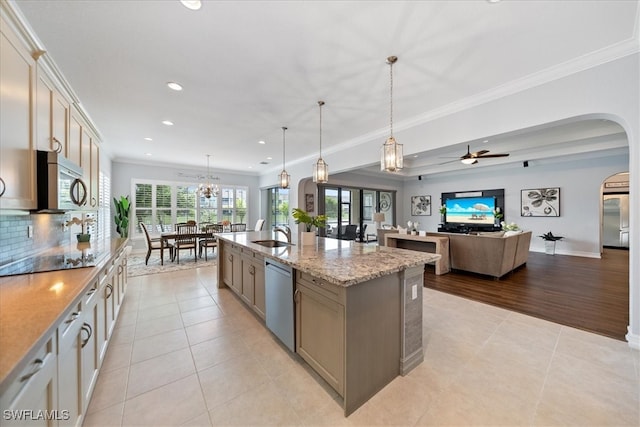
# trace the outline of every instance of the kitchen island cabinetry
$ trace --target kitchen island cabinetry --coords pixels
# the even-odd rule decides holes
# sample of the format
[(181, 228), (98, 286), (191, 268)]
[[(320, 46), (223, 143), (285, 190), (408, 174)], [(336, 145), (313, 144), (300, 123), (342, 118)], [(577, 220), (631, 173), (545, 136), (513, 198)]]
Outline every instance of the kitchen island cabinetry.
[(248, 250), (248, 253), (243, 253), (242, 260), (242, 292), (241, 297), (263, 320), (265, 317), (265, 276), (264, 257)]
[[(374, 395), (397, 376), (405, 374), (423, 361), (422, 334), (422, 292), (424, 264), (438, 260), (441, 255), (393, 248), (366, 245), (354, 242), (331, 239), (319, 238), (315, 246), (300, 246), (282, 243), (263, 246), (259, 242), (276, 238), (271, 231), (264, 232), (224, 233), (218, 235), (220, 251), (225, 260), (218, 272), (218, 287), (230, 286), (248, 304), (247, 294), (251, 294), (251, 281), (240, 292), (234, 288), (236, 265), (225, 258), (235, 251), (241, 251), (244, 264), (251, 266), (251, 259), (259, 256), (276, 261), (294, 269), (295, 285), (290, 294), (295, 302), (295, 351), (305, 361), (343, 398), (344, 415), (349, 415)], [(265, 313), (268, 320), (270, 311), (269, 301), (278, 299), (266, 295)], [(273, 283), (266, 283), (267, 293)]]
[(33, 84), (35, 80), (35, 62), (27, 48), (23, 46), (4, 19), (0, 18), (0, 148), (1, 154), (0, 159), (0, 209), (23, 209), (28, 210), (36, 208), (36, 186), (34, 125), (35, 99)]
[(333, 388), (342, 396), (344, 395), (344, 371), (345, 323), (344, 293), (338, 287), (318, 280), (318, 284), (313, 283), (314, 279), (308, 280), (309, 276), (303, 273), (298, 272), (297, 276), (295, 297), (296, 307), (296, 352)]

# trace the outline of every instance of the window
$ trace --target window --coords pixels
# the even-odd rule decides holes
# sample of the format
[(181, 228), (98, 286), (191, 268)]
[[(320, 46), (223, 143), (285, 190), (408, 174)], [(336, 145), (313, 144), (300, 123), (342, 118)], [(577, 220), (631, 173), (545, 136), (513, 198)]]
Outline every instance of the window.
[(100, 172), (99, 175), (99, 193), (98, 216), (97, 224), (98, 228), (97, 234), (100, 241), (110, 239), (111, 235), (111, 226), (112, 222), (111, 209), (111, 197), (110, 188), (111, 186), (109, 177)]
[(267, 223), (272, 227), (283, 225), (287, 225), (289, 221), (289, 189), (282, 189), (278, 187), (268, 189), (267, 196), (269, 208)]
[(327, 216), (327, 228), (325, 232), (327, 236), (341, 238), (344, 231), (344, 226), (348, 224), (356, 224), (361, 231), (358, 236), (365, 238), (368, 232), (367, 227), (375, 229), (375, 225), (372, 221), (374, 212), (385, 212), (385, 221), (389, 223), (395, 223), (395, 192), (356, 188), (319, 186), (319, 213)]
[(132, 223), (133, 235), (142, 235), (142, 230), (138, 224), (143, 221), (150, 232), (155, 233), (173, 231), (173, 224), (193, 220), (201, 223), (217, 223), (225, 219), (235, 223), (245, 221), (248, 210), (248, 187), (225, 186), (218, 197), (207, 198), (198, 194), (196, 184), (183, 184), (152, 182), (133, 182), (134, 199), (132, 203)]

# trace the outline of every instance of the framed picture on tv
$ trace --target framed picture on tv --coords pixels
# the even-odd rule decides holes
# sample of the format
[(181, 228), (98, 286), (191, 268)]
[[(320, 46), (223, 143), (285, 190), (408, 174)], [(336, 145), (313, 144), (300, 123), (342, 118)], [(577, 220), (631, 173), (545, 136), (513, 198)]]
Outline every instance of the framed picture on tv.
[(411, 196), (411, 216), (431, 216), (431, 195), (426, 195), (424, 196)]
[(552, 188), (528, 189), (521, 190), (521, 216), (542, 217), (560, 217), (560, 188), (556, 187)]

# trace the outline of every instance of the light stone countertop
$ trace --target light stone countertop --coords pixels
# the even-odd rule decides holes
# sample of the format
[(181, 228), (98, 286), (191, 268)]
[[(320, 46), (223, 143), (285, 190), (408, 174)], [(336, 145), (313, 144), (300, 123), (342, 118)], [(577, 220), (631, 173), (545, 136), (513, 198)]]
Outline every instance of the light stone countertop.
[(314, 245), (305, 246), (301, 245), (296, 235), (292, 237), (293, 246), (270, 248), (251, 242), (264, 239), (284, 240), (284, 236), (280, 233), (274, 233), (270, 231), (247, 232), (225, 233), (218, 235), (219, 239), (240, 245), (260, 254), (339, 286), (349, 286), (438, 260), (441, 256), (437, 254), (395, 248), (381, 247), (372, 243), (360, 243), (352, 241), (318, 237)]
[[(0, 394), (4, 391), (15, 375), (23, 369), (25, 364), (30, 361), (30, 354), (35, 351), (51, 336), (58, 324), (75, 303), (79, 302), (84, 295), (86, 287), (95, 279), (103, 267), (124, 248), (128, 240), (117, 238), (97, 248), (100, 254), (97, 261), (97, 266), (12, 276), (0, 277)], [(67, 251), (64, 247), (51, 249), (51, 253), (58, 251)]]

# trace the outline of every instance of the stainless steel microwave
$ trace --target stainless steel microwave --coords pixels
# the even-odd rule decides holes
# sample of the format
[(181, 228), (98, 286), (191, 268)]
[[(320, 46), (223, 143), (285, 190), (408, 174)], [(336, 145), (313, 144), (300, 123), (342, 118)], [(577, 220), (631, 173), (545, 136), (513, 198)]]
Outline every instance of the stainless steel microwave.
[(83, 175), (83, 171), (81, 167), (68, 160), (57, 152), (53, 151), (37, 151), (37, 210), (40, 212), (56, 212), (79, 209), (83, 207), (87, 200), (87, 186), (82, 179)]

